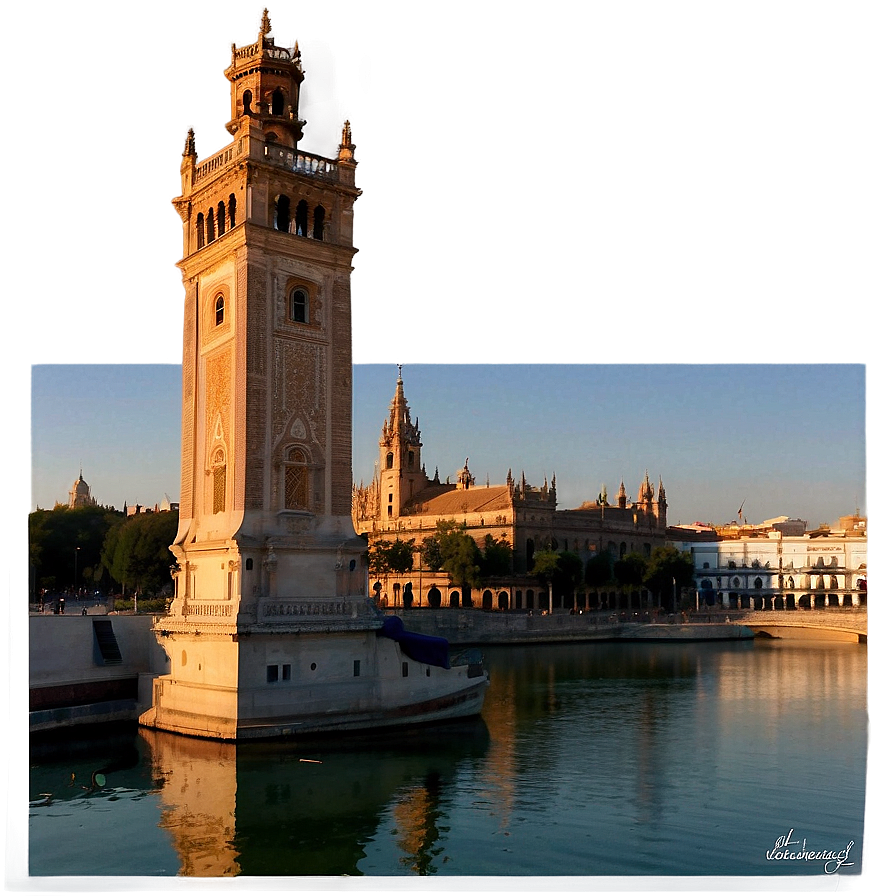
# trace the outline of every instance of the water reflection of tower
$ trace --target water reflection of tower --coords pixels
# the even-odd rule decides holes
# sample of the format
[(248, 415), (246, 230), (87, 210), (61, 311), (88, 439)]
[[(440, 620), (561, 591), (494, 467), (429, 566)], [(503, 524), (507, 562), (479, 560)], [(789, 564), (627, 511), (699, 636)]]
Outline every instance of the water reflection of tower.
[(479, 775), (483, 791), (488, 791), (500, 832), (506, 833), (510, 830), (516, 798), (514, 783), (518, 778), (516, 767), (519, 760), (517, 745), (517, 734), (519, 721), (517, 713), (519, 684), (509, 663), (505, 674), (491, 681), (489, 695), (484, 705), (482, 714), (489, 730), (490, 746), (487, 757)]
[(241, 872), (232, 843), (234, 832), (236, 776), (235, 745), (215, 741), (184, 738), (161, 732), (142, 730), (139, 736), (145, 739), (151, 751), (156, 776), (163, 781), (160, 797), (162, 808), (160, 827), (169, 833), (181, 862), (180, 875), (195, 877), (215, 877), (232, 876)]
[[(438, 771), (431, 771), (421, 784), (401, 794), (392, 814), (400, 833), (397, 843), (406, 854), (400, 860), (402, 865), (420, 876), (434, 872), (438, 860), (445, 848), (438, 845), (443, 833), (448, 832), (439, 828), (439, 822), (447, 815), (442, 806), (442, 780)], [(448, 861), (446, 855), (442, 861)]]

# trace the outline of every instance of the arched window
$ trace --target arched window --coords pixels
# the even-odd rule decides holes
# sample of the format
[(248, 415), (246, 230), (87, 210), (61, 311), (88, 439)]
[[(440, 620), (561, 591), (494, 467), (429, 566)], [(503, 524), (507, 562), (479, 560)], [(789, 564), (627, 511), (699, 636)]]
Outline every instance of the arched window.
[(309, 510), (309, 491), (307, 459), (301, 448), (293, 448), (288, 451), (285, 467), (284, 492), (284, 505), (287, 510)]
[(413, 468), (414, 462), (414, 458), (415, 456), (413, 451), (408, 451), (408, 459), (407, 461), (409, 468)]
[(392, 452), (388, 452), (386, 456), (385, 467), (386, 470), (390, 470), (393, 468), (394, 460), (394, 456)]
[(212, 512), (216, 514), (225, 510), (226, 488), (226, 458), (223, 448), (218, 447), (214, 453), (212, 461), (213, 485), (213, 491)]
[(217, 208), (217, 232), (219, 236), (225, 232), (226, 228), (226, 213), (224, 201), (219, 201)]
[(308, 205), (306, 200), (300, 200), (297, 205), (296, 210), (296, 234), (302, 236), (308, 236)]
[(243, 110), (243, 114), (251, 114), (252, 96), (251, 90), (246, 89), (242, 96)]
[(625, 542), (620, 543), (620, 550), (619, 555), (620, 559), (625, 558), (627, 551), (627, 546)]
[(228, 208), (229, 228), (232, 229), (236, 223), (236, 199), (234, 194), (230, 194), (228, 204)]
[(197, 214), (196, 223), (196, 237), (197, 249), (205, 246), (205, 227), (204, 216), (201, 212)]
[(290, 302), (290, 319), (295, 322), (304, 323), (308, 323), (308, 296), (305, 289), (297, 288), (291, 291)]
[(219, 294), (215, 300), (215, 326), (219, 326), (224, 323), (225, 304), (223, 295)]
[(290, 202), (287, 196), (281, 195), (277, 197), (275, 213), (274, 225), (277, 230), (288, 232), (290, 227), (290, 217), (289, 212)]
[(271, 111), (273, 115), (280, 116), (284, 114), (284, 97), (282, 91), (278, 88), (273, 93), (272, 98)]
[(319, 205), (314, 209), (313, 222), (313, 238), (317, 240), (323, 240), (324, 230), (325, 209)]
[(756, 577), (754, 581), (754, 588), (757, 589), (761, 589), (762, 587), (762, 581), (761, 577)]
[(206, 217), (206, 230), (207, 242), (209, 243), (213, 242), (215, 238), (214, 221), (214, 212), (212, 208), (209, 208)]

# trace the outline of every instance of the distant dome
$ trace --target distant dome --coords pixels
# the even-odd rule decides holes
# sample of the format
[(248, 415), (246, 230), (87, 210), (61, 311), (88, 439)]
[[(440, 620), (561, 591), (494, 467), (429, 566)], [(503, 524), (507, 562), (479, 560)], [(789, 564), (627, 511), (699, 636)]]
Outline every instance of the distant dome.
[(73, 484), (72, 488), (69, 493), (69, 508), (88, 506), (95, 504), (95, 501), (91, 498), (89, 485), (83, 478), (82, 473)]

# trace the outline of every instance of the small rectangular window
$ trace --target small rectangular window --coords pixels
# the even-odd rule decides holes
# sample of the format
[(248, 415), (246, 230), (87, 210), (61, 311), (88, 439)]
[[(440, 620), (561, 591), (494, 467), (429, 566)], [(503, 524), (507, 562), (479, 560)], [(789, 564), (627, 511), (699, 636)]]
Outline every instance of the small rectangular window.
[(278, 665), (267, 665), (267, 681), (269, 683), (278, 681)]
[(409, 677), (409, 667), (407, 662), (402, 662), (402, 677)]
[(291, 680), (291, 664), (284, 664), (282, 667), (282, 673), (281, 677), (283, 681), (287, 681)]
[(360, 677), (361, 671), (361, 660), (354, 660), (353, 667), (353, 673), (354, 677)]

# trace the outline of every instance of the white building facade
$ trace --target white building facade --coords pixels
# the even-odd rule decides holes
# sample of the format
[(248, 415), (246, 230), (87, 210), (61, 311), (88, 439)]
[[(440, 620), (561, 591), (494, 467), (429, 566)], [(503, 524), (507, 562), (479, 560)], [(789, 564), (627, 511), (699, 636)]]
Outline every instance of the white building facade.
[(867, 606), (867, 537), (863, 535), (832, 533), (812, 533), (800, 536), (786, 536), (778, 532), (770, 532), (760, 537), (745, 537), (712, 541), (673, 541), (678, 549), (691, 552), (694, 562), (694, 582), (701, 606), (714, 605), (735, 609), (807, 609), (863, 607)]

